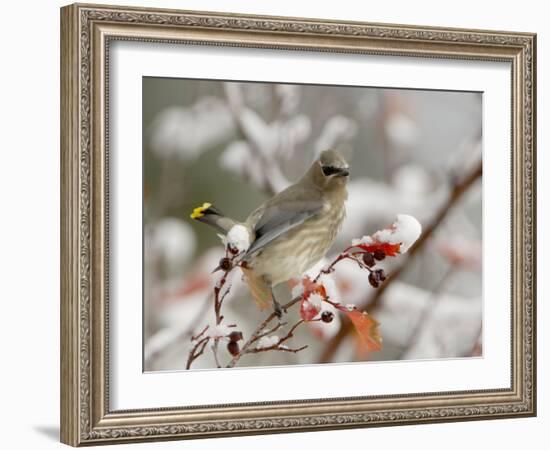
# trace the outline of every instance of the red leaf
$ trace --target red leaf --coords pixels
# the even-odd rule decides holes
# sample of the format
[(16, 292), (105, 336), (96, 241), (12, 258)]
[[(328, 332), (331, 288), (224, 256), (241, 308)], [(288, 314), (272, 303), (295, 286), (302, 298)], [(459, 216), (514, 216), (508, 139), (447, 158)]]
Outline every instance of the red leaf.
[(380, 351), (382, 347), (382, 341), (379, 329), (379, 323), (365, 312), (362, 312), (358, 310), (348, 310), (346, 307), (340, 306), (338, 308), (346, 314), (351, 321), (360, 337), (362, 338), (366, 346), (369, 351)]
[(360, 244), (355, 246), (367, 251), (373, 253), (378, 250), (383, 251), (386, 256), (395, 257), (400, 251), (401, 243), (394, 244), (386, 243), (382, 243), (374, 240), (371, 244)]

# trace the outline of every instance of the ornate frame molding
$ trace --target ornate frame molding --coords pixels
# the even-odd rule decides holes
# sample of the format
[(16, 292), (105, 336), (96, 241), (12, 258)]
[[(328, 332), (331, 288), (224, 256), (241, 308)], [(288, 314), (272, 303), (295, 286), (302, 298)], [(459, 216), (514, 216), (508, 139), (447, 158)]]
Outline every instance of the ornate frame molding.
[[(75, 4), (61, 9), (61, 242), (61, 441), (74, 446), (133, 441), (317, 430), (338, 428), (527, 416), (536, 414), (536, 342), (535, 335), (536, 237), (535, 134), (536, 38), (535, 34), (329, 21)], [(479, 391), (417, 394), (382, 397), (300, 401), (154, 410), (110, 411), (108, 393), (108, 258), (108, 112), (107, 103), (109, 42), (116, 39), (300, 50), (412, 56), (418, 57), (508, 61), (512, 68), (512, 257), (512, 385), (510, 389)]]

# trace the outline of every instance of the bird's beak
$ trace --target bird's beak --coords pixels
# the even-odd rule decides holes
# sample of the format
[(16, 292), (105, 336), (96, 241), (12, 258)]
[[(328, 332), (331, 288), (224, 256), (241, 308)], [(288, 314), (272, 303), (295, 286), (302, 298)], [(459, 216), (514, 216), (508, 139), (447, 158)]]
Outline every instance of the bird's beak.
[(343, 168), (338, 171), (337, 176), (342, 177), (348, 177), (350, 175), (349, 168)]

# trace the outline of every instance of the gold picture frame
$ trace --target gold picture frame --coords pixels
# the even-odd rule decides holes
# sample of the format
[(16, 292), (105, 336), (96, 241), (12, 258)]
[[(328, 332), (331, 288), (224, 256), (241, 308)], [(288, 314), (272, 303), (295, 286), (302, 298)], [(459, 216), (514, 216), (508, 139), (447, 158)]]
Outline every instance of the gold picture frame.
[[(61, 8), (61, 442), (75, 446), (156, 440), (322, 430), (374, 426), (531, 416), (536, 415), (536, 188), (535, 131), (536, 34), (526, 33), (426, 27), (218, 13), (75, 4)], [(512, 68), (512, 115), (510, 119), (512, 138), (512, 269), (511, 328), (512, 332), (511, 385), (509, 389), (415, 394), (352, 398), (210, 406), (206, 407), (113, 411), (109, 407), (108, 262), (108, 114), (107, 105), (109, 44), (115, 40), (203, 44), (271, 49), (334, 52), (509, 62)]]

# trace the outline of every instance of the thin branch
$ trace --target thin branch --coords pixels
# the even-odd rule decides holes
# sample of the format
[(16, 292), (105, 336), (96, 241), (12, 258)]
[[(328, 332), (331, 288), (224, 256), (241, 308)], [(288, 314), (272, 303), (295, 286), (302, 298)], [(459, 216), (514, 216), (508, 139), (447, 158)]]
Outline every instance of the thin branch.
[(251, 339), (253, 343), (254, 342), (264, 337), (272, 334), (287, 324), (286, 322), (280, 322), (270, 329), (255, 336), (254, 335)]
[(287, 345), (283, 346), (282, 344), (293, 337), (296, 329), (302, 324), (306, 322), (305, 320), (301, 319), (292, 326), (284, 337), (279, 338), (277, 342), (271, 346), (261, 347), (248, 348), (245, 353), (256, 353), (268, 351), (273, 350), (278, 350), (291, 352), (296, 353), (308, 347), (308, 345), (305, 345), (296, 349), (292, 349), (286, 346)]
[(193, 347), (190, 352), (188, 358), (186, 366), (186, 370), (189, 370), (192, 364), (198, 357), (202, 355), (208, 342), (210, 338), (211, 337), (207, 336), (198, 341)]
[(246, 352), (249, 353), (257, 353), (275, 350), (278, 351), (286, 352), (297, 353), (309, 347), (308, 346), (307, 344), (297, 348), (291, 348), (284, 346), (279, 346), (279, 344), (277, 344), (269, 347), (256, 348), (250, 349)]
[[(464, 177), (455, 181), (453, 188), (447, 200), (440, 208), (422, 234), (416, 242), (409, 250), (406, 254), (400, 265), (390, 274), (388, 278), (379, 288), (375, 290), (370, 301), (365, 302), (368, 309), (371, 312), (379, 307), (382, 297), (386, 290), (391, 284), (393, 280), (398, 279), (401, 274), (405, 271), (410, 261), (416, 256), (429, 240), (435, 231), (444, 220), (462, 196), (482, 175), (482, 161), (479, 161), (478, 165), (469, 173)], [(332, 361), (334, 355), (353, 328), (352, 324), (348, 322), (342, 325), (338, 332), (327, 344), (319, 359), (320, 364)]]
[[(228, 368), (233, 368), (240, 359), (243, 354), (247, 353), (252, 344), (258, 340), (258, 335), (264, 332), (264, 331), (272, 320), (273, 320), (277, 317), (275, 313), (276, 312), (272, 312), (259, 324), (251, 335), (251, 336), (243, 345), (240, 350), (238, 354), (233, 357), (226, 366)], [(282, 310), (286, 311), (300, 301), (303, 297), (298, 296), (282, 306)]]
[(201, 338), (208, 329), (209, 327), (209, 325), (206, 325), (202, 330), (201, 332), (200, 332), (196, 335), (191, 338), (192, 341), (195, 341)]
[(148, 355), (146, 350), (145, 362), (146, 366), (152, 363), (158, 355), (165, 351), (171, 346), (180, 343), (180, 341), (185, 340), (190, 337), (193, 341), (193, 333), (196, 324), (201, 322), (203, 318), (210, 309), (211, 296), (206, 296), (200, 308), (200, 309), (190, 321), (190, 325), (185, 329), (175, 332), (171, 339), (166, 341), (153, 352)]

